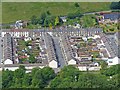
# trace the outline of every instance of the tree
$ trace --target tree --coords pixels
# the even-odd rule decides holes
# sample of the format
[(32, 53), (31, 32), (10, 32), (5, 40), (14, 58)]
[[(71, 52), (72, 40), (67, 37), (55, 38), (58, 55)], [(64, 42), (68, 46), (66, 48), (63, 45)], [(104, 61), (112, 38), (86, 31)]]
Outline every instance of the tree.
[(89, 14), (91, 15), (86, 15), (82, 16), (81, 20), (84, 27), (94, 27), (96, 24), (97, 26), (97, 24), (96, 20), (95, 15)]
[(17, 68), (14, 72), (14, 74), (16, 78), (22, 78), (25, 74), (26, 71), (25, 66), (21, 65), (20, 65), (18, 70)]
[(105, 76), (98, 74), (87, 73), (79, 75), (79, 78), (77, 83), (79, 84), (77, 84), (79, 88), (102, 88), (100, 87), (104, 88), (107, 88), (108, 86), (109, 88), (108, 83), (106, 76)]
[(112, 2), (110, 6), (111, 9), (120, 9), (120, 1), (118, 2)]
[(72, 83), (71, 78), (64, 78), (62, 82), (62, 83), (59, 84), (57, 88), (73, 88), (72, 84), (73, 82)]
[(48, 9), (46, 13), (47, 15), (51, 15), (50, 11)]
[(49, 25), (47, 18), (52, 14), (48, 11), (41, 13), (38, 23), (40, 24), (44, 24), (44, 26), (48, 26), (48, 23)]
[(33, 68), (31, 72), (31, 76), (33, 77), (36, 72), (40, 70), (40, 68), (38, 67), (34, 67), (36, 68)]
[(68, 13), (67, 17), (70, 19), (73, 19), (77, 17), (81, 17), (82, 15), (78, 9), (75, 13)]
[(22, 83), (23, 79), (24, 76), (26, 71), (25, 66), (20, 65), (18, 70), (17, 68), (14, 72), (14, 76), (13, 83), (14, 83), (12, 87), (13, 87), (17, 88), (22, 87)]
[(41, 17), (40, 15), (41, 19), (45, 20), (45, 19), (47, 16), (45, 12), (41, 13)]
[(73, 5), (75, 5), (75, 7), (79, 7), (79, 4), (77, 2)]
[(8, 71), (10, 70), (3, 71), (3, 80), (2, 82), (3, 88), (43, 88), (47, 86), (48, 86), (49, 82), (55, 77), (55, 74), (53, 69), (49, 67), (45, 67), (42, 69), (41, 69), (38, 67), (37, 67), (33, 69), (32, 70), (30, 73), (25, 73), (26, 71), (25, 67), (20, 65), (19, 67), (20, 68), (14, 71)]
[(42, 13), (41, 14), (38, 20), (38, 23), (42, 25), (43, 23), (44, 25), (44, 21), (47, 16), (48, 15), (44, 12)]
[(45, 67), (42, 69), (42, 73), (44, 81), (44, 82), (48, 81), (54, 78), (55, 77), (55, 73), (53, 69), (49, 67)]
[(120, 70), (120, 65), (118, 64), (119, 65), (114, 65), (108, 68), (104, 69), (101, 73), (104, 75), (108, 76), (112, 76), (118, 74), (120, 74), (119, 68)]
[(48, 16), (45, 18), (44, 25), (46, 27), (48, 27), (50, 23), (53, 25), (54, 25), (55, 21), (55, 17), (53, 16)]
[(55, 26), (59, 24), (59, 17), (56, 17), (55, 20)]
[(34, 75), (32, 79), (32, 87), (35, 88), (43, 88), (44, 86), (44, 82), (42, 74), (42, 71), (40, 70), (38, 70)]
[(31, 63), (35, 63), (36, 60), (33, 54), (30, 54), (29, 61)]
[(7, 69), (6, 71), (2, 71), (2, 88), (9, 88), (12, 84), (14, 74), (13, 71), (11, 71)]
[(50, 82), (49, 87), (52, 88), (57, 88), (59, 84), (60, 85), (62, 83), (62, 79), (61, 78), (57, 76), (58, 77), (56, 77)]
[[(76, 67), (69, 65), (70, 66), (66, 66), (62, 69), (61, 70), (57, 76), (51, 81), (50, 86), (51, 87), (53, 88), (58, 87), (56, 88), (64, 87), (62, 88), (67, 87), (73, 87), (71, 86), (73, 82), (75, 82), (79, 75), (80, 73), (78, 69)], [(75, 78), (76, 76), (77, 78)]]
[(44, 27), (47, 27), (48, 26), (48, 22), (46, 18), (44, 21)]
[(32, 84), (32, 76), (28, 73), (26, 73), (23, 78), (22, 86), (23, 88), (27, 88), (31, 86), (30, 85)]
[[(112, 81), (112, 79), (111, 80), (107, 77), (105, 75), (97, 74), (89, 72), (83, 72), (83, 73), (79, 71), (73, 66), (67, 66), (63, 68), (55, 78), (51, 81), (49, 86), (52, 88), (106, 88), (110, 87), (111, 88), (116, 86), (118, 87), (120, 85), (117, 81), (116, 77), (114, 78), (113, 79), (116, 79)], [(76, 75), (76, 79), (75, 77)]]
[(34, 26), (35, 25), (38, 23), (38, 20), (36, 16), (34, 14), (31, 18), (31, 22)]
[(52, 30), (53, 27), (51, 22), (49, 25), (50, 30)]

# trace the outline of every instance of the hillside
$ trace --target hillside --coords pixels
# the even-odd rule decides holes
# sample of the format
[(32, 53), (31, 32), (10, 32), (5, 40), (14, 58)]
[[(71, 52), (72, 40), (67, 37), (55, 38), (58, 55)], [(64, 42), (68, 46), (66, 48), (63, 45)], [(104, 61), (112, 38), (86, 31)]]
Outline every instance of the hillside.
[(53, 15), (68, 15), (66, 14), (74, 12), (79, 9), (82, 13), (87, 12), (99, 11), (103, 10), (107, 10), (111, 9), (109, 8), (111, 3), (109, 2), (93, 2), (95, 3), (91, 2), (81, 2), (79, 3), (79, 7), (75, 7), (75, 3), (66, 2), (68, 3), (63, 2), (59, 2), (55, 3), (51, 2), (46, 3), (42, 2), (37, 2), (33, 3), (32, 1), (32, 3), (28, 2), (24, 3), (26, 2), (18, 2), (20, 3), (11, 2), (7, 3), (9, 2), (4, 2), (2, 5), (2, 17), (3, 15), (2, 19), (3, 23), (8, 23), (13, 22), (19, 19), (29, 20), (31, 17), (32, 16), (34, 15), (39, 16), (42, 12), (47, 11), (48, 11)]

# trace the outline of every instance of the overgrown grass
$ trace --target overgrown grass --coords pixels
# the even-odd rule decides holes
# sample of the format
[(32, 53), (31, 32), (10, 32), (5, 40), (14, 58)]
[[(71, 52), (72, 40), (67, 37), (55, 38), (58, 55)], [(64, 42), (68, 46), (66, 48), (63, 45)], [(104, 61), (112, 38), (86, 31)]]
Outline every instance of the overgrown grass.
[(4, 23), (8, 23), (13, 22), (20, 19), (24, 20), (28, 20), (32, 17), (31, 16), (35, 15), (39, 17), (41, 13), (46, 11), (50, 11), (51, 14), (56, 16), (61, 15), (67, 15), (68, 13), (72, 13), (78, 10), (80, 10), (82, 14), (83, 13), (88, 12), (101, 11), (106, 10), (110, 10), (110, 8), (109, 8), (111, 3), (109, 2), (93, 2), (95, 3), (91, 2), (79, 2), (79, 7), (75, 7), (74, 3), (70, 2), (64, 3), (66, 2), (47, 2), (49, 3), (43, 2), (33, 2), (35, 3), (31, 2), (32, 3), (28, 2), (3, 2), (2, 7), (2, 22)]
[(97, 25), (96, 16), (91, 14), (92, 15), (86, 15), (81, 18), (81, 22), (83, 25), (83, 27), (95, 27), (93, 26)]
[(106, 24), (104, 25), (100, 24), (100, 27), (102, 27), (105, 33), (113, 33), (118, 32), (118, 27), (117, 29), (118, 25), (119, 24)]

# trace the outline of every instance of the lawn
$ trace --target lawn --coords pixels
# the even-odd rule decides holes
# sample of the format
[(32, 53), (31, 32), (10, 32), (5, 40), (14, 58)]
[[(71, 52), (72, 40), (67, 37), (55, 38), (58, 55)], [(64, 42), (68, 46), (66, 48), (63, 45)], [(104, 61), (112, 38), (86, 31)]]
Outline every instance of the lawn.
[(79, 7), (75, 7), (74, 3), (70, 2), (55, 2), (57, 3), (53, 2), (46, 3), (42, 2), (33, 2), (35, 3), (31, 2), (32, 3), (28, 2), (3, 2), (2, 5), (2, 19), (3, 23), (6, 23), (15, 22), (15, 21), (20, 19), (24, 20), (28, 20), (34, 15), (38, 16), (39, 17), (41, 13), (46, 12), (44, 11), (49, 11), (51, 14), (56, 16), (63, 15), (67, 15), (68, 13), (72, 13), (76, 11), (76, 10), (80, 10), (82, 12), (80, 13), (91, 12), (105, 10), (110, 10), (110, 8), (109, 7), (111, 3), (109, 2), (93, 2), (95, 3), (91, 2), (79, 2)]

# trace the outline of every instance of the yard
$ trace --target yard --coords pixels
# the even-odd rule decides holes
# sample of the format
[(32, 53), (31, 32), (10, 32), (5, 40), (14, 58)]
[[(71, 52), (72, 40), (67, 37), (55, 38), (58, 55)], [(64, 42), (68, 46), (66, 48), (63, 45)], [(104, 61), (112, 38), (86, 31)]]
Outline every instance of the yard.
[(99, 52), (91, 52), (91, 56), (92, 54), (94, 59), (99, 57), (100, 56)]
[(18, 52), (19, 58), (21, 63), (29, 62), (30, 63), (34, 63), (36, 61), (35, 57), (39, 56), (40, 49), (38, 44), (34, 43), (33, 42), (32, 40), (28, 41), (25, 41), (21, 39), (19, 41), (18, 39), (18, 43), (17, 50), (18, 48), (17, 54)]
[(114, 33), (118, 31), (118, 27), (117, 29), (118, 24), (107, 24), (102, 26), (105, 33)]

